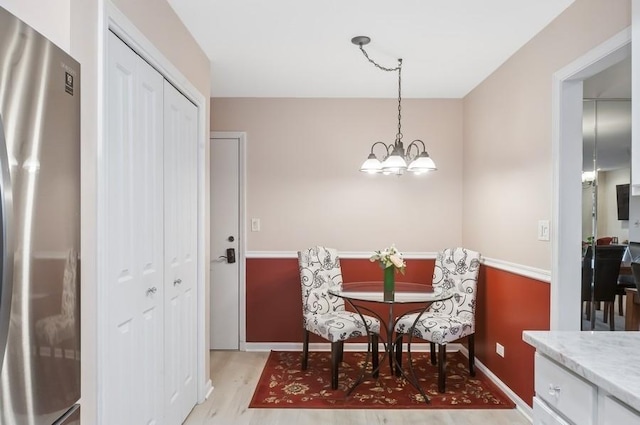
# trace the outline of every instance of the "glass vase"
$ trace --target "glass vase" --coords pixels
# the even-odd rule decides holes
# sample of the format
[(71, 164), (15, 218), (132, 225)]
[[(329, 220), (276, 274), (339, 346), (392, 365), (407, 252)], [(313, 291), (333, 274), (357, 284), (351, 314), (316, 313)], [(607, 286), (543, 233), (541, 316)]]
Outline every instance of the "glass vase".
[(385, 300), (389, 299), (393, 299), (393, 297), (395, 290), (395, 267), (391, 266), (384, 269), (384, 290)]

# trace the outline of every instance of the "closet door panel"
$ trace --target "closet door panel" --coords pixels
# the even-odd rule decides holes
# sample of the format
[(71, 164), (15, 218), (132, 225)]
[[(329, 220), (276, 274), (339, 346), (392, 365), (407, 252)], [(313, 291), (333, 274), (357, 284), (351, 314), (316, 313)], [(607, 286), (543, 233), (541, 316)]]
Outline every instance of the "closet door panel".
[(102, 208), (106, 225), (104, 231), (105, 244), (104, 265), (107, 287), (107, 298), (104, 304), (107, 323), (106, 353), (102, 378), (104, 383), (101, 415), (105, 424), (158, 424), (162, 422), (162, 353), (163, 329), (163, 195), (162, 178), (163, 156), (163, 78), (118, 38), (109, 32), (108, 48), (107, 135), (105, 142), (104, 172), (105, 202)]
[(146, 62), (139, 58), (139, 70), (142, 78), (139, 86), (138, 128), (135, 184), (136, 246), (140, 260), (139, 264), (142, 283), (142, 301), (139, 307), (144, 325), (140, 349), (142, 366), (141, 370), (143, 386), (139, 403), (143, 416), (142, 424), (153, 425), (163, 423), (163, 399), (162, 395), (164, 360), (162, 355), (164, 332), (164, 277), (164, 240), (163, 236), (164, 226), (163, 208), (164, 202), (163, 177), (163, 77)]
[(164, 100), (165, 149), (164, 176), (165, 198), (165, 361), (165, 402), (167, 423), (181, 423), (191, 410), (197, 400), (195, 375), (196, 367), (196, 289), (197, 207), (197, 160), (197, 108), (170, 84), (165, 82)]

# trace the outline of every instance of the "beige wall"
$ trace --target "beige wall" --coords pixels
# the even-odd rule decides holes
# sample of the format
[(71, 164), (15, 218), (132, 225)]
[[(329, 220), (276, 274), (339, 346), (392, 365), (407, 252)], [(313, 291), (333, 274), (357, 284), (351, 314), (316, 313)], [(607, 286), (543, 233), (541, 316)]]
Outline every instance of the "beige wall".
[[(597, 232), (598, 238), (605, 237), (618, 237), (619, 243), (629, 239), (629, 220), (622, 221), (617, 219), (617, 196), (616, 185), (625, 184), (630, 184), (630, 168), (623, 168), (618, 170), (602, 171), (598, 173), (598, 201)], [(593, 234), (592, 212), (593, 200), (593, 187), (583, 187), (582, 192), (582, 240), (585, 241)], [(630, 208), (630, 217), (634, 214)]]
[[(629, 221), (622, 221), (617, 219), (617, 195), (616, 186), (630, 183), (630, 168), (622, 168), (624, 169), (613, 170), (599, 173), (599, 185), (603, 190), (599, 192), (598, 203), (598, 237), (604, 237), (609, 236), (614, 237), (618, 237), (619, 242), (629, 239)], [(600, 174), (604, 177), (603, 181), (600, 180)]]
[(593, 210), (592, 212), (593, 204), (593, 186), (585, 187), (583, 185), (582, 192), (582, 241), (587, 242), (589, 237), (593, 236)]
[(630, 196), (630, 219), (628, 223), (629, 241), (640, 242), (640, 196)]
[(552, 209), (551, 100), (552, 74), (575, 59), (630, 25), (630, 0), (578, 0), (467, 96), (464, 100), (464, 187), (463, 240), (465, 245), (481, 251), (484, 256), (548, 270), (551, 266), (551, 243), (537, 241), (537, 223), (539, 219), (551, 219)]
[(0, 0), (0, 6), (4, 8), (24, 21), (57, 45), (68, 53), (70, 50), (70, 0), (48, 0), (44, 1), (30, 0)]
[(440, 171), (422, 176), (406, 175), (401, 177), (364, 174), (358, 171), (375, 141), (393, 142), (397, 127), (397, 101), (390, 99), (285, 99), (213, 98), (212, 103), (212, 131), (247, 131), (247, 230), (252, 218), (260, 218), (262, 231), (248, 233), (248, 251), (266, 251), (297, 250), (317, 244), (332, 246), (340, 250), (369, 252), (395, 243), (400, 250), (415, 252), (434, 251), (461, 243), (462, 177), (462, 100), (403, 100), (403, 128), (404, 140), (422, 139)]
[(170, 6), (165, 0), (112, 0), (113, 4), (131, 20), (134, 24), (191, 83), (208, 99), (210, 92), (210, 62), (199, 46)]

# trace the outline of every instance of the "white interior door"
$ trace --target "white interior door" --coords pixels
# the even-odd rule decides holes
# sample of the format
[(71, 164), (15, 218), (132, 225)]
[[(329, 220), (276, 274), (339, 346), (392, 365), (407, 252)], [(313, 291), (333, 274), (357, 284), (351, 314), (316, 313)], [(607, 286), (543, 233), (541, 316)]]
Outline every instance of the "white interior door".
[(239, 350), (240, 328), (240, 300), (239, 291), (240, 261), (228, 262), (227, 249), (233, 249), (239, 260), (240, 222), (240, 138), (218, 138), (215, 134), (211, 141), (210, 159), (211, 173), (211, 284), (211, 327), (210, 343), (211, 349)]
[(196, 372), (197, 346), (196, 336), (197, 324), (196, 317), (197, 231), (197, 107), (165, 80), (164, 87), (164, 143), (165, 233), (165, 342), (164, 346), (165, 358), (165, 424), (181, 424), (197, 402)]
[(106, 358), (101, 375), (103, 379), (101, 411), (102, 423), (129, 425), (162, 423), (162, 391), (163, 357), (158, 355), (163, 349), (163, 188), (162, 178), (163, 156), (163, 77), (113, 34), (109, 32), (107, 62), (108, 91), (107, 95), (107, 134), (104, 150), (105, 203), (101, 206), (105, 219), (105, 251), (103, 256), (107, 298), (104, 305), (107, 318)]

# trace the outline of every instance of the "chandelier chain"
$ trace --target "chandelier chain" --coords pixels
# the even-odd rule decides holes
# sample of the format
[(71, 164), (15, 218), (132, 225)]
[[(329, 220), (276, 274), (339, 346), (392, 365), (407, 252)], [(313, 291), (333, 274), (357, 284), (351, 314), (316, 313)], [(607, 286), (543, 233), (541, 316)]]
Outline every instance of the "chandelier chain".
[(402, 136), (401, 125), (401, 99), (402, 101), (401, 92), (401, 73), (402, 59), (398, 59), (399, 64), (397, 68), (398, 72), (398, 132), (396, 136), (396, 140), (401, 142), (403, 135)]
[(392, 72), (397, 71), (401, 69), (401, 59), (399, 59), (399, 64), (397, 67), (393, 68), (387, 68), (380, 65), (370, 58), (369, 56), (363, 47), (360, 43), (359, 47), (361, 51), (368, 61), (378, 68), (385, 71)]
[(401, 81), (402, 59), (398, 59), (398, 66), (394, 68), (390, 68), (384, 67), (372, 60), (367, 53), (362, 44), (359, 44), (359, 48), (367, 60), (376, 67), (381, 70), (389, 72), (393, 72), (398, 71), (398, 131), (396, 135), (396, 141), (401, 142), (403, 135), (401, 129), (401, 99), (402, 101), (401, 92)]

